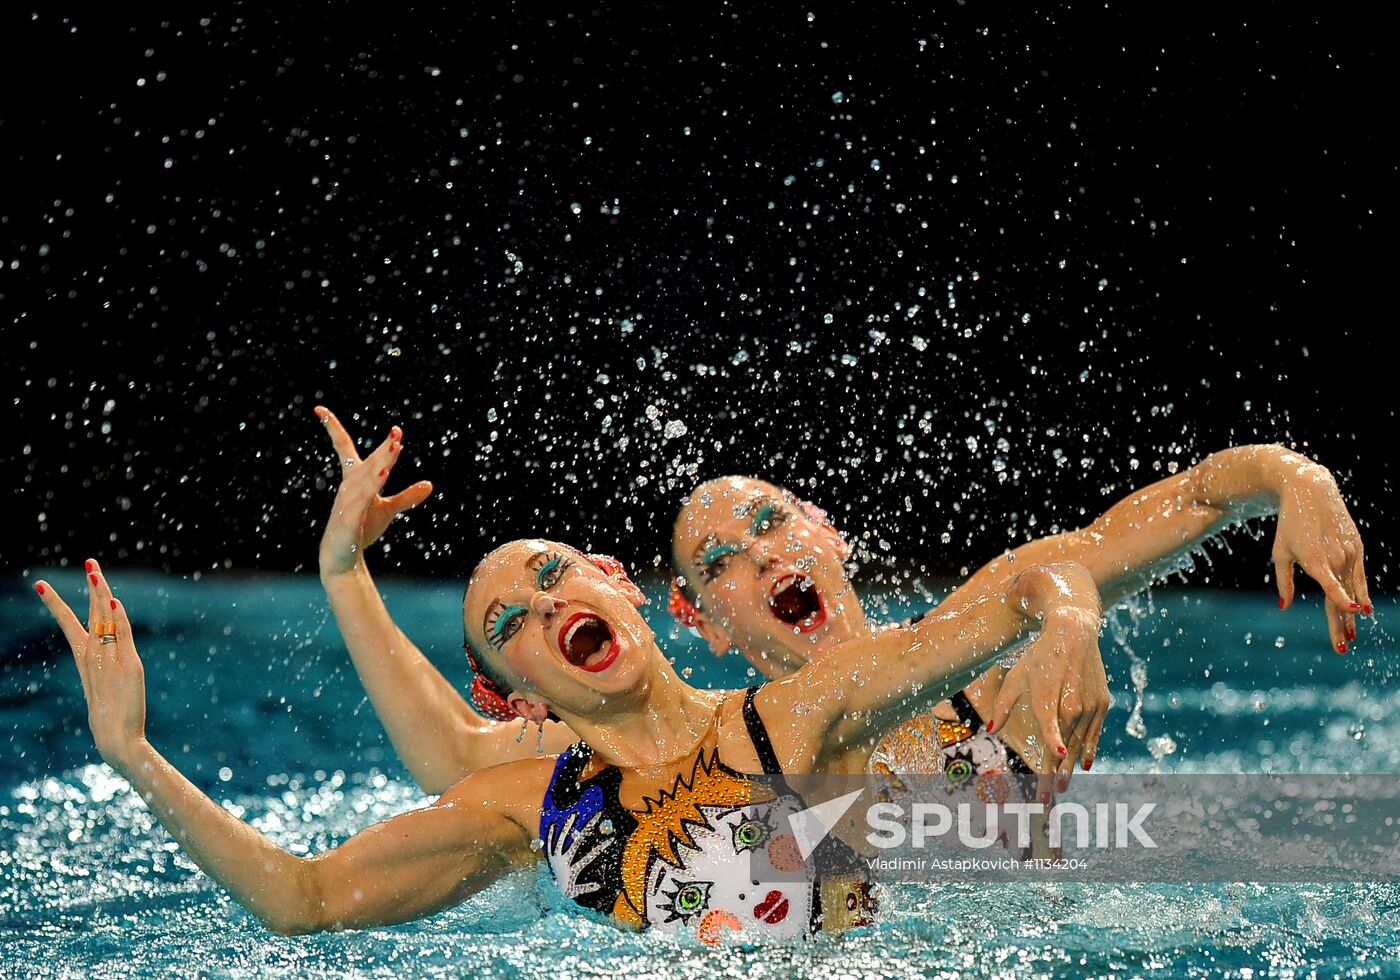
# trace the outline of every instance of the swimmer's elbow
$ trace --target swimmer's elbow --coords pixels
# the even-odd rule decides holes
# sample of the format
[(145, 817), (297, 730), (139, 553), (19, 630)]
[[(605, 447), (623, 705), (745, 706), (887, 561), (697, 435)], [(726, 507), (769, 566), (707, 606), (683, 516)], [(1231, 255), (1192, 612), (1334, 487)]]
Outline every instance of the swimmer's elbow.
[(277, 905), (254, 910), (263, 927), (276, 934), (286, 936), (300, 936), (337, 929), (336, 924), (327, 920), (317, 864), (314, 860), (300, 859), (295, 868), (295, 886), (287, 891), (284, 898)]

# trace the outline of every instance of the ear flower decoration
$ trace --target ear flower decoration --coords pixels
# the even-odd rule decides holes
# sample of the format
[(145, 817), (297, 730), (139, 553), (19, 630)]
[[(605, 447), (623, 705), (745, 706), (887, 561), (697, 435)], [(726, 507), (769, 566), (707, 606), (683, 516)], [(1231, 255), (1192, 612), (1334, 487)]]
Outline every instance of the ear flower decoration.
[[(625, 568), (619, 560), (610, 556), (599, 554), (588, 554), (586, 559), (609, 577), (618, 580), (623, 584), (636, 588)], [(644, 596), (643, 602), (650, 602)]]
[(682, 590), (679, 579), (674, 579), (668, 601), (668, 612), (685, 627), (694, 628), (697, 624), (700, 611), (688, 598)]
[(852, 553), (852, 547), (831, 521), (826, 511), (814, 504), (804, 500), (794, 498), (794, 502), (809, 520), (829, 531), (837, 541), (838, 556), (843, 560), (849, 558)]

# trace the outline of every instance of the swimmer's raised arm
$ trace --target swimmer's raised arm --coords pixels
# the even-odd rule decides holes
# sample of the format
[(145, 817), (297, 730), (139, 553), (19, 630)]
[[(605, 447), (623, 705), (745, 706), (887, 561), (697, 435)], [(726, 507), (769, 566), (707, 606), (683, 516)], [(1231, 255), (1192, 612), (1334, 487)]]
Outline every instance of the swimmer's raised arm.
[(1163, 479), (1125, 497), (1087, 527), (1030, 542), (988, 563), (938, 607), (962, 601), (965, 588), (969, 597), (1022, 564), (1067, 560), (1087, 566), (1107, 603), (1111, 605), (1147, 585), (1193, 547), (1233, 522), (1276, 513), (1280, 515), (1273, 550), (1281, 609), (1293, 603), (1293, 566), (1298, 565), (1323, 588), (1331, 642), (1340, 653), (1355, 636), (1355, 614), (1373, 612), (1366, 581), (1362, 541), (1330, 471), (1300, 454), (1278, 445), (1254, 445), (1228, 448), (1177, 475)]
[[(1002, 687), (1012, 701), (1018, 693), (1028, 695), (1042, 729), (1060, 758), (1067, 754), (1057, 723), (1061, 699), (1090, 688), (1088, 673), (1102, 668), (1097, 649), (1101, 602), (1089, 572), (1080, 565), (1066, 562), (1023, 568), (1008, 584), (985, 587), (956, 609), (938, 609), (907, 630), (886, 631), (846, 642), (831, 655), (812, 661), (787, 678), (765, 685), (763, 693), (776, 710), (790, 710), (799, 729), (814, 725), (822, 731), (817, 743), (836, 749), (859, 738), (881, 738), (904, 720), (961, 688), (982, 666), (1040, 622), (1042, 635), (1007, 673)], [(1085, 746), (1091, 753), (1103, 721), (1100, 715)]]
[[(517, 740), (518, 728), (482, 719), (392, 619), (368, 569), (364, 555), (397, 515), (424, 501), (434, 489), (429, 481), (421, 481), (387, 498), (380, 494), (401, 450), (403, 433), (397, 425), (368, 457), (361, 459), (354, 441), (334, 413), (318, 405), (315, 412), (325, 425), (340, 463), (342, 478), (318, 551), (321, 580), (358, 675), (400, 759), (424, 792), (440, 793), (474, 770), (535, 752), (534, 738), (526, 745)], [(566, 727), (547, 721), (544, 734), (546, 751), (560, 751), (574, 739)]]
[(146, 741), (144, 671), (133, 642), (128, 618), (95, 563), (91, 563), (89, 624), (100, 635), (103, 623), (115, 627), (115, 643), (90, 635), (46, 581), (35, 585), (72, 646), (89, 711), (89, 721), (99, 752), (134, 788), (195, 863), (273, 931), (290, 934), (403, 922), (455, 905), (517, 867), (537, 860), (521, 816), (505, 800), (540, 797), (548, 769), (543, 761), (491, 768), (460, 783), (431, 806), (394, 817), (359, 833), (339, 847), (310, 859), (289, 853), (215, 803), (190, 782)]

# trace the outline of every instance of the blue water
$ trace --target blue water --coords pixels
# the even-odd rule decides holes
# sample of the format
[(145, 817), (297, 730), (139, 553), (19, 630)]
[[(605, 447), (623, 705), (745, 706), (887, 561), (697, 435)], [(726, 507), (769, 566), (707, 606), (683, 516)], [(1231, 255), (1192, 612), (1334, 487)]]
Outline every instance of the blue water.
[[(139, 976), (166, 973), (230, 976), (717, 976), (1400, 976), (1400, 887), (1380, 884), (1286, 885), (896, 885), (878, 928), (798, 947), (743, 947), (717, 952), (653, 935), (626, 934), (572, 913), (543, 873), (524, 872), (454, 910), (402, 927), (298, 938), (270, 935), (193, 866), (93, 751), (72, 659), (26, 584), (15, 575), (0, 604), (0, 926), (0, 976)], [(147, 674), (149, 739), (206, 791), (295, 853), (317, 852), (379, 819), (427, 802), (399, 765), (361, 692), (314, 577), (219, 577), (196, 581), (108, 569), (134, 620)], [(1277, 612), (1270, 597), (1172, 589), (1141, 599), (1103, 645), (1115, 698), (1099, 767), (1109, 771), (1400, 772), (1400, 687), (1394, 678), (1398, 643), (1383, 630), (1400, 603), (1384, 601), (1346, 658), (1329, 652), (1319, 607)], [(383, 582), (391, 610), (423, 649), (459, 685), (468, 675), (459, 648), (461, 583)], [(668, 648), (701, 686), (738, 686), (752, 682), (746, 661), (716, 658), (667, 624), (661, 602), (650, 613)], [(82, 599), (81, 575), (59, 572), (50, 578), (71, 599)], [(1143, 681), (1140, 738), (1132, 709)]]

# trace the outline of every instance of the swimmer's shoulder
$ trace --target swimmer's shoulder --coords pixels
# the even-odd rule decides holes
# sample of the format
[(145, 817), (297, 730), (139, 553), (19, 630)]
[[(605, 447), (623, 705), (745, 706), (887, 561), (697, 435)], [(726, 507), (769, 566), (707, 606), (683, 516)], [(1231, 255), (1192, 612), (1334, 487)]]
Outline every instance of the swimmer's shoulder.
[(467, 803), (508, 820), (518, 828), (528, 842), (537, 836), (543, 799), (554, 772), (558, 756), (542, 755), (537, 757), (504, 762), (483, 768), (466, 776), (440, 796), (435, 806)]

